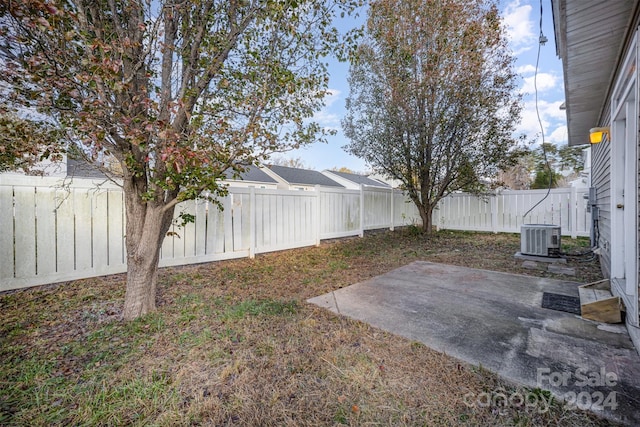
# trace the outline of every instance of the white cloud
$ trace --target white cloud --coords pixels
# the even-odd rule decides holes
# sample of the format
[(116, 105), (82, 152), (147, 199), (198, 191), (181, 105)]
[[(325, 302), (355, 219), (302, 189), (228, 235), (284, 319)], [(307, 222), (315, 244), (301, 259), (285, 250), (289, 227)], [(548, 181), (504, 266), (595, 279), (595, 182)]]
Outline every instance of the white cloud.
[(513, 49), (517, 52), (529, 49), (532, 42), (535, 42), (535, 35), (533, 31), (534, 26), (530, 16), (532, 9), (532, 5), (521, 5), (519, 0), (515, 0), (507, 4), (503, 12), (503, 22), (506, 27), (507, 36)]
[(337, 89), (327, 89), (327, 94), (324, 99), (325, 104), (325, 108), (329, 108), (336, 100), (340, 99), (341, 91)]
[[(557, 101), (549, 102), (542, 100), (538, 100), (538, 111), (536, 111), (535, 102), (532, 100), (525, 102), (520, 124), (517, 128), (517, 133), (524, 133), (530, 140), (534, 140), (538, 143), (541, 142), (540, 136), (541, 134), (540, 121), (544, 129), (545, 141), (555, 143), (553, 144), (566, 143), (567, 138), (566, 131), (566, 116), (565, 111), (558, 109), (563, 101)], [(538, 121), (538, 113), (540, 117)]]
[(327, 89), (328, 94), (324, 97), (325, 106), (319, 111), (314, 114), (313, 121), (317, 122), (319, 125), (328, 130), (340, 130), (340, 116), (337, 114), (330, 111), (332, 106), (340, 97), (341, 92), (336, 89)]
[(535, 93), (535, 89), (536, 85), (539, 93), (555, 88), (558, 80), (556, 76), (552, 74), (548, 73), (538, 73), (537, 76), (532, 76), (524, 78), (524, 84), (521, 90), (521, 92), (532, 95)]
[[(540, 131), (540, 126), (535, 109), (525, 108), (522, 114), (521, 121), (518, 127), (517, 126), (517, 131), (526, 135), (528, 139), (539, 139)], [(545, 120), (541, 114), (541, 119), (543, 127), (547, 128), (549, 126), (549, 122)]]
[(534, 74), (536, 69), (534, 65), (528, 64), (526, 65), (525, 65), (517, 67), (516, 71), (517, 73), (522, 75), (527, 74)]
[(560, 101), (549, 102), (545, 101), (539, 101), (538, 103), (539, 107), (544, 115), (549, 118), (553, 120), (566, 121), (566, 111), (560, 109), (560, 105), (564, 102)]
[(553, 131), (552, 131), (546, 140), (558, 146), (566, 145), (568, 141), (567, 142), (568, 137), (567, 126), (563, 125), (559, 126)]
[(340, 128), (340, 117), (336, 114), (330, 113), (324, 109), (314, 114), (313, 119), (316, 122), (326, 129), (339, 130)]

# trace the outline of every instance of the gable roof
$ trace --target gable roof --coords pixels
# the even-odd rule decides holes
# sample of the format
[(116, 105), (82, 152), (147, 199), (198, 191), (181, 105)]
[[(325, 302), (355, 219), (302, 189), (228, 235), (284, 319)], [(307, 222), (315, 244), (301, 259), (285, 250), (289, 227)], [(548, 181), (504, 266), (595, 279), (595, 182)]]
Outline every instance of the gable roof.
[(586, 0), (552, 0), (552, 6), (557, 55), (562, 59), (565, 88), (565, 100), (568, 130), (568, 145), (580, 145), (589, 143), (589, 129), (602, 125), (601, 119), (607, 108), (606, 101), (612, 89), (613, 79), (618, 68), (622, 66), (622, 54), (634, 21), (637, 17), (639, 0), (617, 1)]
[(254, 165), (249, 165), (251, 166), (246, 167), (245, 171), (241, 173), (239, 178), (235, 178), (233, 170), (229, 169), (225, 170), (225, 175), (228, 180), (236, 180), (252, 182), (258, 182), (276, 184), (278, 182), (263, 171), (258, 167)]
[(323, 186), (344, 188), (343, 186), (328, 177), (317, 171), (304, 169), (273, 165), (269, 165), (268, 168), (288, 183), (294, 185), (296, 184), (301, 185), (308, 185), (312, 186), (317, 185)]
[(332, 174), (334, 174), (345, 179), (355, 183), (359, 185), (373, 186), (390, 188), (389, 184), (376, 180), (372, 179), (365, 175), (343, 172), (329, 170), (325, 172)]
[(68, 157), (67, 160), (67, 177), (88, 178), (94, 178), (107, 179), (107, 177), (99, 168), (83, 159), (79, 159)]

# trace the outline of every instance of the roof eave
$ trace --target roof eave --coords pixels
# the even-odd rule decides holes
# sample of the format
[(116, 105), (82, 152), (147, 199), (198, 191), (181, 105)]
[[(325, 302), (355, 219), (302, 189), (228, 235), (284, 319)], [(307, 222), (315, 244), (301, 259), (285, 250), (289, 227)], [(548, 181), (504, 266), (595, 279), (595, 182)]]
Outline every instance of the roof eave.
[(609, 119), (601, 116), (607, 111), (607, 104), (613, 85), (614, 78), (622, 60), (622, 56), (629, 39), (633, 22), (637, 14), (639, 0), (604, 2), (597, 0), (552, 0), (554, 28), (558, 56), (562, 59), (565, 88), (565, 98), (569, 145), (583, 145), (589, 143), (589, 129), (604, 123)]

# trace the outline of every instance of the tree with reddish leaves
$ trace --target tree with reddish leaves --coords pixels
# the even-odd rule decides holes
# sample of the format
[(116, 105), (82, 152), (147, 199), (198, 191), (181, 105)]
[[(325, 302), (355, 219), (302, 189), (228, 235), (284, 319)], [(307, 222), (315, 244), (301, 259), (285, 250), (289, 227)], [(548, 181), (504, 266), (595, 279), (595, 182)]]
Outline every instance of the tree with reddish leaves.
[(214, 199), (226, 192), (220, 182), (228, 168), (240, 172), (243, 166), (259, 162), (274, 152), (281, 152), (323, 138), (323, 129), (310, 118), (323, 105), (328, 79), (324, 56), (345, 46), (331, 23), (335, 14), (352, 10), (358, 1), (282, 0), (90, 0), (7, 0), (0, 5), (0, 81), (3, 87), (1, 109), (33, 107), (51, 119), (74, 143), (82, 145), (84, 154), (96, 161), (107, 156), (116, 159), (125, 196), (126, 218), (127, 278), (124, 319), (134, 319), (155, 309), (157, 274), (160, 247), (174, 217), (174, 208), (180, 201), (197, 198), (206, 190)]
[(366, 160), (375, 171), (400, 181), (420, 213), (425, 234), (432, 231), (432, 212), (439, 200), (454, 191), (482, 192), (485, 182), (520, 156), (519, 139), (513, 136), (521, 111), (520, 97), (517, 93), (517, 80), (498, 10), (494, 2), (481, 0), (377, 0), (371, 2), (365, 36), (352, 61), (350, 72), (350, 93), (347, 103), (348, 113), (342, 123), (345, 134), (351, 141), (346, 148), (351, 153)]
[(29, 174), (43, 174), (45, 171), (37, 166), (41, 160), (48, 159), (55, 161), (61, 161), (64, 149), (59, 142), (63, 137), (62, 132), (49, 124), (41, 122), (34, 122), (20, 117), (14, 114), (0, 112), (0, 172), (19, 170)]

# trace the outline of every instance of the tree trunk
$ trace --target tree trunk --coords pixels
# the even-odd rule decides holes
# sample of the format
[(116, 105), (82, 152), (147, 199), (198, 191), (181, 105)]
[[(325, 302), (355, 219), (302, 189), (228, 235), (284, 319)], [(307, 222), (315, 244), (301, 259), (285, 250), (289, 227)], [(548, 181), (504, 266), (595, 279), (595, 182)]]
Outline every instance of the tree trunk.
[(137, 257), (127, 255), (127, 281), (123, 316), (125, 320), (132, 320), (144, 315), (155, 310), (156, 306), (155, 302), (156, 296), (158, 257), (159, 250), (150, 246), (146, 252)]
[(125, 187), (126, 215), (127, 279), (123, 316), (125, 320), (132, 320), (155, 310), (156, 306), (156, 294), (159, 254), (163, 240), (171, 224), (174, 209), (163, 211), (164, 205), (141, 201), (140, 196), (127, 192)]
[(433, 207), (429, 205), (423, 205), (419, 207), (419, 211), (421, 218), (423, 226), (423, 233), (427, 235), (432, 234), (433, 218)]

